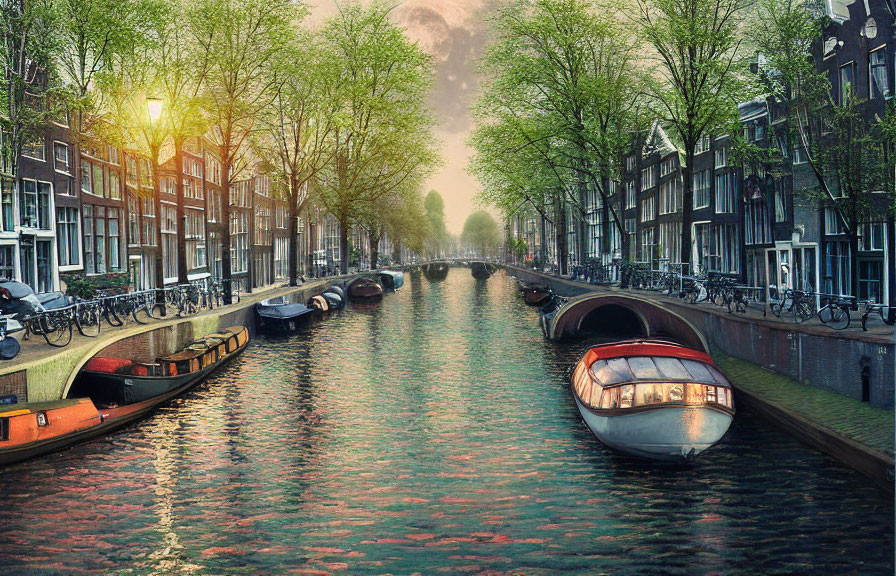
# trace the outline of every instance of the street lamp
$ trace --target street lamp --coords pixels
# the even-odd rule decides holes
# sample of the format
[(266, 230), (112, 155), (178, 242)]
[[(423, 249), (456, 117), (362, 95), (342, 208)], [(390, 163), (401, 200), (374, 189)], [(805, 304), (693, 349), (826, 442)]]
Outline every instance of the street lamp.
[(158, 98), (146, 98), (147, 109), (151, 123), (152, 122), (158, 121), (161, 117), (163, 106), (163, 100)]

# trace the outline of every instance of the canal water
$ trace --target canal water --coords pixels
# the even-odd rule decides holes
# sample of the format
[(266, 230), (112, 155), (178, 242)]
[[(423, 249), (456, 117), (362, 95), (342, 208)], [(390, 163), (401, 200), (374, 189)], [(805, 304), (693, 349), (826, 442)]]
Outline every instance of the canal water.
[(546, 343), (537, 328), (535, 310), (522, 304), (513, 279), (500, 272), (487, 281), (474, 281), (466, 269), (452, 269), (446, 281), (434, 283), (410, 274), (404, 288), (379, 302), (339, 312), (292, 338), (257, 338), (242, 356), (203, 385), (142, 422), (112, 436), (0, 471), (0, 574), (246, 574), (475, 574), (494, 575), (607, 574), (893, 574), (893, 504), (860, 476), (741, 410), (724, 440), (689, 466), (660, 465), (620, 456), (603, 447), (582, 424), (566, 385), (567, 370), (580, 356), (583, 345)]

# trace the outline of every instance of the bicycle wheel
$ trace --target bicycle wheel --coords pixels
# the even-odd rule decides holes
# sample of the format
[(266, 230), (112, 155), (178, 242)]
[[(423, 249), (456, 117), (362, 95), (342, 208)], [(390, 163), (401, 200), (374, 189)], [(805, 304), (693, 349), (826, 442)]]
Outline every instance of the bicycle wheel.
[(821, 321), (833, 329), (839, 330), (844, 329), (849, 326), (851, 320), (849, 310), (834, 304), (829, 304), (818, 311), (818, 316)]
[(798, 301), (793, 306), (794, 320), (799, 323), (804, 322), (814, 315), (808, 303), (803, 301)]
[(131, 312), (131, 315), (137, 324), (147, 324), (153, 319), (151, 307), (144, 303), (137, 305), (136, 304)]
[[(110, 326), (116, 327), (120, 327), (124, 325), (126, 321), (127, 315), (125, 314), (119, 309), (117, 310), (118, 306), (108, 306), (104, 308), (102, 316)], [(118, 312), (122, 312), (120, 317)]]
[(99, 335), (101, 328), (102, 318), (99, 312), (96, 308), (90, 307), (76, 311), (75, 318), (75, 323), (78, 331), (82, 336), (91, 337), (95, 337)]
[(47, 343), (51, 346), (58, 347), (63, 347), (70, 343), (72, 336), (72, 320), (69, 316), (49, 315), (42, 315), (37, 321), (38, 326)]

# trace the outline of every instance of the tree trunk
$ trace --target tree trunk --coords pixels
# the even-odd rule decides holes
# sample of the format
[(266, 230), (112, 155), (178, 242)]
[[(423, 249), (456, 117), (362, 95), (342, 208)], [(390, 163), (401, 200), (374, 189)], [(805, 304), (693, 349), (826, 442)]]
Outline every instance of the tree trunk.
[(682, 168), (683, 185), (682, 208), (681, 237), (680, 254), (679, 258), (681, 263), (688, 265), (682, 267), (681, 273), (694, 274), (691, 264), (692, 254), (692, 231), (691, 231), (693, 216), (693, 180), (692, 176), (694, 159), (694, 153), (695, 141), (689, 142), (685, 141), (686, 153), (686, 166)]
[(546, 221), (545, 217), (542, 213), (540, 216), (540, 241), (539, 252), (540, 264), (542, 268), (542, 272), (545, 264), (547, 255), (546, 232)]
[(857, 218), (853, 217), (850, 222), (851, 226), (849, 232), (850, 271), (850, 296), (858, 297), (859, 291), (858, 264), (858, 225)]
[(174, 141), (175, 149), (175, 171), (176, 207), (177, 257), (177, 265), (178, 283), (183, 284), (188, 283), (188, 269), (186, 257), (186, 240), (185, 233), (186, 223), (183, 178), (183, 142), (177, 139)]
[(298, 222), (299, 218), (295, 203), (295, 198), (290, 198), (289, 215), (289, 229), (288, 233), (289, 237), (287, 253), (288, 263), (288, 281), (290, 286), (294, 286), (298, 285), (298, 251), (297, 247), (298, 233)]
[(348, 274), (349, 256), (349, 223), (347, 217), (339, 217), (340, 231), (340, 274)]
[(378, 268), (379, 249), (379, 244), (380, 240), (379, 236), (370, 235), (370, 269), (375, 270)]
[(561, 276), (567, 275), (568, 271), (567, 263), (568, 255), (568, 239), (566, 231), (566, 220), (565, 207), (561, 198), (557, 205), (557, 216), (555, 222), (555, 236), (557, 240), (558, 266), (558, 271)]
[(233, 301), (232, 271), (231, 260), (231, 237), (230, 230), (231, 210), (230, 193), (231, 179), (230, 175), (231, 171), (230, 150), (228, 146), (222, 148), (222, 171), (224, 182), (222, 189), (222, 217), (223, 223), (221, 236), (222, 250), (222, 268), (223, 300), (225, 305), (230, 305)]
[[(156, 302), (164, 305), (164, 266), (163, 257), (161, 209), (160, 187), (158, 157), (159, 152), (157, 148), (151, 151), (151, 175), (153, 187), (153, 194), (155, 217), (155, 241), (156, 245), (155, 260), (155, 274)], [(161, 314), (165, 315), (165, 307), (161, 306)]]

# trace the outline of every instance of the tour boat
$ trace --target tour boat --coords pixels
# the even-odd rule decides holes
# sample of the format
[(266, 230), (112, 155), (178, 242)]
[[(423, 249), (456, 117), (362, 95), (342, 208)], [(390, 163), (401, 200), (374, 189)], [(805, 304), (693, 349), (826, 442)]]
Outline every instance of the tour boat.
[(400, 271), (383, 270), (379, 272), (380, 281), (384, 289), (394, 291), (404, 285), (404, 273)]
[(731, 384), (717, 369), (709, 355), (671, 342), (656, 340), (636, 340), (592, 347), (577, 365), (571, 376), (571, 391), (581, 415), (589, 429), (604, 444), (619, 451), (643, 457), (664, 460), (687, 460), (711, 447), (724, 436), (735, 414)]
[(124, 358), (108, 357), (96, 357), (87, 362), (74, 382), (68, 395), (69, 398), (89, 397), (99, 406), (107, 406), (133, 404), (158, 397), (174, 391), (181, 392), (196, 384), (211, 372), (244, 350), (249, 340), (249, 334), (245, 326), (235, 326), (207, 336), (190, 344), (177, 353), (161, 357), (151, 363), (135, 362)]
[(119, 358), (94, 358), (85, 366), (69, 394), (69, 398), (53, 401), (0, 405), (0, 465), (7, 465), (61, 449), (72, 444), (108, 433), (142, 417), (160, 404), (190, 389), (216, 368), (242, 351), (248, 343), (249, 335), (245, 327), (237, 326), (223, 330), (187, 347), (184, 351), (160, 358), (157, 363), (141, 363)]
[(288, 302), (285, 296), (271, 298), (266, 299), (256, 304), (256, 312), (258, 316), (258, 326), (260, 331), (295, 330), (303, 319), (307, 319), (314, 310), (300, 303)]
[(443, 262), (434, 262), (421, 265), (424, 274), (428, 280), (435, 281), (444, 280), (447, 276), (449, 269), (448, 263)]
[(373, 299), (382, 297), (383, 293), (383, 287), (377, 281), (372, 278), (366, 277), (359, 277), (348, 285), (346, 290), (350, 299), (354, 300), (365, 299)]
[(491, 276), (493, 272), (492, 267), (489, 263), (480, 261), (475, 261), (470, 264), (472, 272), (472, 276), (477, 279), (487, 279)]

